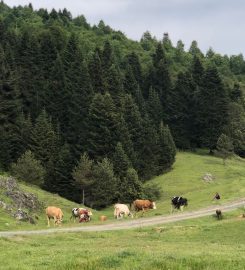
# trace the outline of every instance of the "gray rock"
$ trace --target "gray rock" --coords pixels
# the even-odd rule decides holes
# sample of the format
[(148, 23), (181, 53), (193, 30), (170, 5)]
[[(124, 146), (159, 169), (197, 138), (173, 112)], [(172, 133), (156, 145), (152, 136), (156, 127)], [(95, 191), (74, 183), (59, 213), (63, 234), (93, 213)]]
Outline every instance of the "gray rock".
[(212, 182), (215, 178), (211, 173), (207, 173), (201, 178), (205, 181), (208, 182)]

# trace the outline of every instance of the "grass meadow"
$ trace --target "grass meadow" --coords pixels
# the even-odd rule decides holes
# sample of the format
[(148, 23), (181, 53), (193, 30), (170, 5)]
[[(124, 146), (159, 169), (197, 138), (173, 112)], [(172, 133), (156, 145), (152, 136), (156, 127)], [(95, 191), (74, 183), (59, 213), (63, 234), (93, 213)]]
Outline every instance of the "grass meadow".
[[(237, 217), (245, 211), (241, 209), (225, 214), (223, 219), (218, 221), (215, 217), (211, 216), (168, 224), (161, 226), (118, 231), (62, 233), (34, 236), (19, 236), (8, 238), (0, 238), (0, 269), (9, 270), (55, 269), (60, 270), (94, 270), (98, 269), (147, 270), (169, 269), (178, 270), (227, 270), (225, 269), (245, 270), (245, 219)], [(147, 183), (157, 183), (163, 191), (162, 197), (157, 203), (157, 210), (149, 211), (145, 216), (168, 215), (170, 210), (170, 198), (175, 195), (187, 197), (189, 201), (188, 210), (193, 210), (211, 205), (213, 196), (216, 191), (221, 194), (221, 203), (245, 197), (245, 162), (238, 158), (229, 159), (225, 167), (220, 158), (207, 155), (204, 151), (198, 153), (178, 152), (172, 171), (155, 178)], [(113, 215), (113, 207), (109, 207), (100, 211), (93, 210), (93, 220), (88, 224), (75, 224), (70, 221), (71, 209), (77, 205), (56, 195), (45, 192), (36, 187), (20, 183), (21, 187), (25, 190), (36, 194), (43, 203), (43, 208), (49, 205), (59, 206), (65, 214), (63, 227), (82, 226), (97, 224), (102, 224), (98, 219), (100, 215), (105, 215), (109, 218), (105, 223), (115, 222)], [(46, 228), (47, 225), (43, 209), (38, 213), (39, 219), (36, 225), (17, 222), (2, 209), (0, 209), (0, 231), (30, 229), (37, 229)], [(203, 182), (202, 177), (207, 172), (215, 176), (215, 180), (210, 183)], [(0, 190), (0, 199), (5, 197), (4, 192)]]
[(169, 224), (161, 226), (128, 230), (103, 232), (94, 232), (62, 233), (49, 235), (35, 236), (18, 236), (10, 238), (0, 238), (0, 244), (1, 248), (0, 257), (0, 269), (7, 270), (26, 270), (41, 269), (74, 270), (118, 269), (127, 270), (157, 270), (161, 269), (186, 270), (208, 270), (229, 270), (233, 269), (238, 270), (245, 270), (245, 236), (244, 232), (245, 224), (245, 220), (237, 216), (244, 210), (240, 209), (230, 213), (226, 213), (223, 220), (217, 220), (212, 216)]

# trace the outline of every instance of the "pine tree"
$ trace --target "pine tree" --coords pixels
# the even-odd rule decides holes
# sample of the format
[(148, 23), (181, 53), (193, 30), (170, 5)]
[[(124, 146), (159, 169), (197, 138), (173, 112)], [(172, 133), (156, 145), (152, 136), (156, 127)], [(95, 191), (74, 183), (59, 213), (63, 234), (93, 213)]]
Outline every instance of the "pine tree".
[(162, 110), (162, 106), (158, 95), (155, 90), (151, 87), (149, 90), (149, 93), (147, 103), (147, 111), (150, 118), (157, 128), (162, 120), (163, 114)]
[(223, 86), (221, 79), (216, 68), (210, 67), (206, 71), (204, 77), (204, 84), (201, 88), (198, 94), (198, 105), (199, 110), (197, 114), (199, 125), (202, 129), (201, 130), (201, 138), (202, 146), (207, 147), (212, 151), (215, 147), (217, 141), (225, 126), (227, 122), (228, 102), (228, 95), (226, 90)]
[(140, 147), (137, 152), (136, 151), (137, 157), (135, 167), (138, 172), (141, 179), (147, 180), (149, 179), (153, 176), (157, 174), (157, 168), (158, 170), (157, 162), (158, 156), (157, 158), (158, 148), (157, 141), (158, 143), (157, 133), (154, 126), (151, 122), (147, 114), (143, 122), (143, 132), (142, 130), (140, 141), (137, 143), (141, 146)]
[(185, 74), (181, 73), (179, 75), (175, 87), (171, 93), (169, 97), (169, 104), (170, 102), (169, 111), (169, 116), (168, 123), (170, 127), (177, 147), (183, 149), (187, 149), (191, 148), (192, 141), (191, 141), (194, 131), (195, 133), (194, 125), (195, 115), (193, 110), (194, 104), (194, 95), (196, 90), (196, 86), (192, 79), (190, 73), (186, 72)]
[(167, 170), (171, 169), (171, 167), (173, 164), (175, 160), (176, 150), (175, 144), (169, 128), (161, 123), (160, 126), (158, 134), (158, 151), (157, 158), (158, 158), (157, 162), (159, 167), (158, 168), (157, 174), (160, 174)]
[(137, 82), (134, 76), (132, 68), (128, 65), (125, 72), (125, 75), (123, 83), (124, 90), (127, 94), (131, 94), (134, 98), (135, 97), (137, 88), (139, 87)]
[(10, 170), (13, 176), (17, 178), (22, 181), (40, 186), (43, 184), (45, 175), (45, 170), (42, 165), (40, 161), (35, 159), (34, 154), (29, 150), (28, 149), (17, 161), (17, 162), (12, 164)]
[(103, 208), (109, 205), (113, 202), (115, 198), (116, 186), (117, 181), (114, 175), (113, 168), (113, 166), (109, 160), (109, 159), (105, 158), (100, 162), (99, 162), (94, 166), (93, 171), (93, 176), (94, 184), (92, 190), (92, 198), (91, 207), (96, 208)]
[(92, 158), (96, 160), (100, 160), (104, 157), (109, 157), (113, 154), (116, 144), (118, 140), (117, 136), (118, 120), (118, 113), (111, 97), (109, 93), (103, 95), (97, 93), (94, 97), (89, 110), (88, 123), (88, 153)]
[(70, 151), (69, 147), (66, 143), (60, 150), (57, 156), (54, 157), (52, 165), (49, 169), (48, 174), (46, 178), (45, 184), (45, 188), (54, 193), (58, 193), (59, 195), (71, 200), (77, 200), (79, 196), (79, 190), (75, 188), (75, 184), (71, 174), (72, 173), (72, 169), (74, 165)]
[(143, 80), (142, 69), (138, 55), (134, 52), (133, 52), (128, 55), (127, 56), (127, 61), (132, 71), (134, 77), (139, 86), (142, 87)]
[(81, 155), (80, 160), (76, 167), (73, 170), (72, 175), (74, 180), (81, 186), (82, 190), (82, 203), (84, 206), (85, 202), (85, 195), (87, 190), (93, 183), (92, 172), (93, 160), (89, 159), (87, 153), (83, 153), (85, 154)]
[(129, 168), (126, 172), (126, 176), (120, 180), (120, 182), (118, 188), (119, 192), (118, 199), (119, 202), (128, 203), (131, 205), (131, 204), (135, 199), (143, 197), (142, 196), (142, 194), (143, 186), (138, 177), (138, 175), (135, 169), (131, 168)]
[(16, 79), (14, 71), (12, 71), (7, 61), (5, 52), (0, 45), (0, 150), (0, 165), (5, 168), (11, 163), (15, 161), (20, 156), (21, 152), (21, 142), (20, 142), (18, 126), (16, 125), (19, 113), (21, 112), (20, 107), (19, 96), (18, 91), (16, 87)]
[(123, 148), (121, 142), (117, 143), (115, 150), (115, 152), (112, 159), (114, 172), (117, 177), (122, 178), (126, 176), (126, 173), (131, 164)]
[(93, 88), (94, 92), (97, 93), (105, 93), (104, 87), (103, 86), (102, 73), (102, 69), (100, 55), (100, 51), (97, 49), (94, 53), (89, 63), (89, 72)]
[(57, 153), (57, 149), (59, 144), (57, 135), (49, 118), (45, 110), (43, 110), (36, 120), (35, 124), (31, 133), (31, 149), (37, 159), (41, 161), (43, 166), (46, 167), (48, 166), (48, 162), (50, 162), (54, 157)]
[(125, 96), (122, 102), (123, 102), (122, 108), (123, 114), (123, 118), (124, 118), (127, 125), (128, 133), (129, 131), (131, 141), (132, 141), (135, 157), (132, 161), (135, 168), (136, 165), (137, 157), (139, 154), (142, 144), (143, 124), (142, 118), (138, 108), (133, 99), (131, 95), (125, 95)]

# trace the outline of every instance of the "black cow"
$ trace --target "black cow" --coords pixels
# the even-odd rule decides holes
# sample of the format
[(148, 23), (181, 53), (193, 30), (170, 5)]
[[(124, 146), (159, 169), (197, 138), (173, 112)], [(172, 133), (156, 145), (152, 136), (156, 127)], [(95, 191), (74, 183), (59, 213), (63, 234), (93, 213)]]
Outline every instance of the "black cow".
[(172, 207), (172, 212), (174, 208), (175, 209), (181, 209), (181, 211), (183, 211), (183, 207), (188, 205), (188, 200), (185, 198), (178, 196), (174, 196), (176, 197), (173, 197), (171, 201)]

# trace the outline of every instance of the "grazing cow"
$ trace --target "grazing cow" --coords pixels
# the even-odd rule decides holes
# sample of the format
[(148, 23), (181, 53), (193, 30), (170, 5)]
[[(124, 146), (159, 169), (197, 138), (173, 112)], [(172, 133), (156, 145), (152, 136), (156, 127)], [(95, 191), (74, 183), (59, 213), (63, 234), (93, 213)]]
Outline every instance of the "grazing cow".
[(91, 220), (91, 216), (93, 215), (91, 211), (84, 208), (73, 208), (72, 210), (72, 214), (70, 218), (70, 220), (73, 219), (75, 223), (77, 217), (78, 219), (79, 217), (79, 222), (82, 222), (81, 219), (84, 218), (86, 219), (82, 221), (89, 221)]
[(123, 217), (125, 214), (125, 216), (129, 216), (133, 217), (133, 216), (129, 209), (127, 205), (123, 204), (118, 204), (120, 203), (114, 205), (114, 217), (118, 219)]
[(143, 215), (145, 211), (149, 210), (150, 209), (156, 209), (156, 205), (155, 202), (153, 202), (149, 200), (140, 200), (138, 199), (134, 201), (133, 204), (134, 209), (136, 212), (143, 211), (142, 214)]
[(172, 207), (172, 211), (173, 213), (173, 209), (180, 209), (182, 212), (185, 205), (186, 207), (188, 204), (188, 200), (185, 198), (178, 196), (174, 196), (176, 197), (173, 197), (171, 201)]
[(47, 207), (45, 211), (46, 213), (48, 224), (48, 228), (50, 225), (50, 220), (51, 218), (54, 219), (54, 225), (56, 225), (61, 224), (63, 217), (63, 213), (61, 209), (57, 207), (52, 206), (48, 206), (50, 207)]
[(217, 209), (216, 212), (216, 216), (218, 220), (222, 219), (222, 211), (219, 209)]

